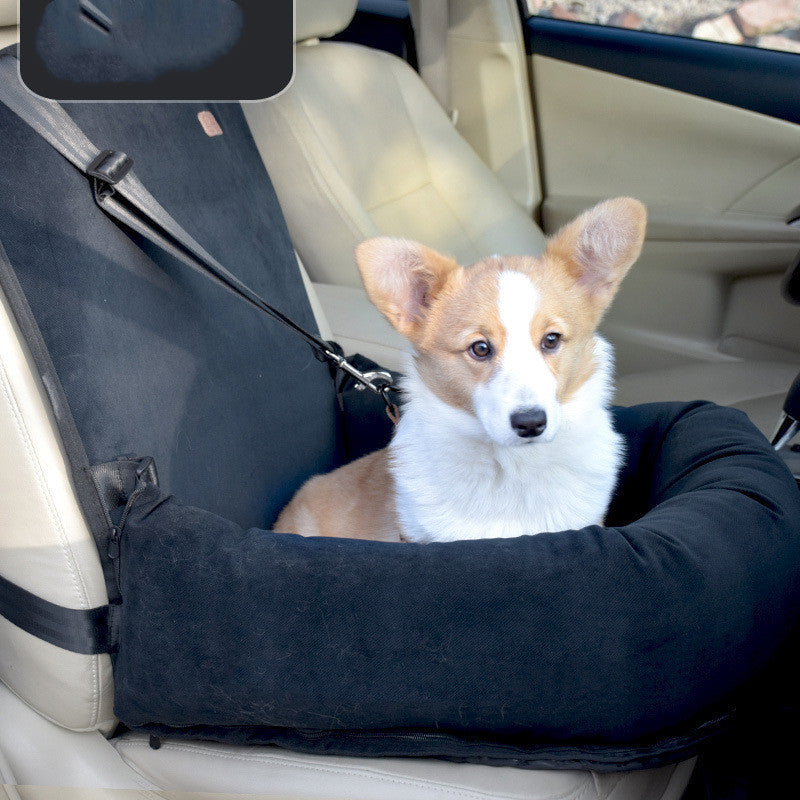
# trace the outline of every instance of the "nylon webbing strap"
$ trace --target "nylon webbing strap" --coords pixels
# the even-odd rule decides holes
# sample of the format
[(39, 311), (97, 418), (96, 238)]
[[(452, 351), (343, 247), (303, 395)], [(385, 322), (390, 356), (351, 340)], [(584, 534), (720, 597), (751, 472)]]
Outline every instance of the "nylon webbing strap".
[(118, 606), (105, 606), (89, 609), (73, 609), (57, 605), (30, 592), (0, 576), (0, 615), (21, 629), (60, 648), (81, 654), (92, 655), (109, 652), (113, 649), (109, 640), (109, 616)]
[(177, 223), (130, 170), (131, 161), (123, 162), (124, 155), (110, 150), (101, 151), (93, 145), (81, 129), (59, 104), (33, 94), (25, 88), (18, 76), (18, 59), (9, 52), (0, 56), (0, 101), (25, 122), (92, 182), (97, 203), (110, 216), (173, 256), (289, 328), (306, 342), (322, 359), (349, 374), (376, 394), (381, 394), (389, 407), (386, 391), (390, 387), (368, 379), (325, 341), (304, 329), (267, 302), (225, 268)]

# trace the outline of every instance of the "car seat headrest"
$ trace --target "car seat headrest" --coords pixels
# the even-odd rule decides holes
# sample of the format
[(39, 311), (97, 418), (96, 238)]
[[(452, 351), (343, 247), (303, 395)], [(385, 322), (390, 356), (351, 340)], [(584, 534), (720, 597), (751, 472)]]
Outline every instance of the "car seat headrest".
[(0, 0), (0, 27), (16, 26), (18, 23), (17, 0)]
[[(296, 0), (296, 16), (294, 41), (298, 42), (313, 38), (323, 38), (332, 36), (342, 31), (348, 26), (356, 11), (357, 0), (326, 0), (322, 3), (317, 0)], [(0, 0), (1, 7), (8, 0)]]

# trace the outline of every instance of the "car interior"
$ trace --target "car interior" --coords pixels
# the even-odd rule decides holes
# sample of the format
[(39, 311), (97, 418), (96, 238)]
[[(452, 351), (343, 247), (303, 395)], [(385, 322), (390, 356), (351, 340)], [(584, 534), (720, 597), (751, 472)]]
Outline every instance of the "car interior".
[[(781, 280), (800, 249), (796, 188), (800, 174), (800, 103), (754, 109), (772, 69), (798, 75), (797, 54), (756, 53), (741, 59), (736, 47), (531, 16), (517, 0), (446, 0), (444, 17), (426, 16), (425, 0), (296, 0), (295, 73), (291, 84), (275, 98), (240, 105), (278, 197), (321, 335), (392, 370), (402, 370), (405, 342), (368, 301), (352, 253), (362, 240), (382, 234), (417, 240), (468, 265), (494, 254), (540, 255), (548, 237), (576, 215), (605, 198), (628, 194), (647, 204), (648, 224), (644, 250), (601, 326), (615, 350), (617, 404), (624, 405), (670, 400), (708, 400), (743, 410), (767, 438), (773, 433), (788, 389), (800, 369), (800, 311), (782, 299)], [(308, 755), (268, 746), (165, 740), (155, 749), (147, 736), (120, 728), (113, 712), (113, 674), (109, 656), (72, 654), (30, 635), (0, 616), (0, 779), (7, 785), (324, 798), (457, 798), (663, 800), (705, 796), (692, 781), (697, 759), (627, 772), (520, 769), (434, 760)], [(49, 399), (5, 295), (0, 312), (0, 450), (5, 476), (0, 493), (0, 572), (51, 601), (73, 608), (93, 608), (107, 601), (97, 554), (73, 484)], [(0, 0), (0, 50), (18, 40), (17, 0)], [(720, 70), (738, 74), (718, 90)]]

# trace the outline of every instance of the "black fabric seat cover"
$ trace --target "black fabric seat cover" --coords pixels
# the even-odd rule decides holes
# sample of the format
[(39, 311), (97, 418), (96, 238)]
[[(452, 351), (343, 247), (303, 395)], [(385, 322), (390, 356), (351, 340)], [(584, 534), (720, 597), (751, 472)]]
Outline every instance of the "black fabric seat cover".
[(168, 71), (199, 69), (229, 51), (239, 38), (243, 22), (242, 10), (234, 0), (90, 0), (53, 0), (46, 8), (36, 35), (36, 48), (45, 65), (55, 77), (76, 82), (141, 81), (151, 80)]
[[(0, 104), (0, 237), (46, 343), (91, 465), (129, 454), (154, 456), (162, 486), (186, 502), (224, 516), (244, 526), (269, 526), (305, 476), (337, 464), (334, 388), (326, 366), (316, 360), (310, 348), (289, 331), (156, 248), (133, 239), (96, 207), (88, 181), (30, 128)], [(134, 171), (180, 224), (245, 283), (308, 330), (317, 330), (278, 202), (238, 104), (75, 104), (65, 106), (96, 147), (123, 150), (134, 159)], [(224, 133), (209, 138), (196, 117), (202, 110), (212, 110)]]
[[(301, 538), (240, 527), (182, 504), (153, 487), (139, 498), (122, 538), (123, 642), (115, 664), (116, 712), (125, 723), (160, 732), (239, 742), (274, 742), (318, 752), (388, 755), (426, 754), (523, 766), (639, 767), (686, 755), (736, 689), (763, 666), (796, 620), (800, 587), (800, 494), (786, 468), (742, 412), (707, 404), (664, 404), (616, 410), (616, 426), (627, 438), (628, 458), (608, 521), (609, 526), (518, 538), (420, 545)], [(382, 728), (378, 737), (355, 732)]]

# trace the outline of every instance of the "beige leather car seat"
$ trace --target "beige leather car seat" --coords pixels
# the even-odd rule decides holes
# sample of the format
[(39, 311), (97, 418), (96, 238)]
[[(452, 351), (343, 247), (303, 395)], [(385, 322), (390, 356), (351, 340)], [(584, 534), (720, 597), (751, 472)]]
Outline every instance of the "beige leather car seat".
[(0, 50), (18, 41), (19, 37), (18, 18), (17, 0), (0, 0)]
[[(347, 43), (319, 41), (346, 28), (355, 12), (356, 0), (297, 0), (296, 75), (289, 89), (273, 100), (243, 104), (250, 127), (277, 191), (295, 246), (307, 269), (336, 337), (349, 352), (359, 351), (390, 367), (401, 367), (400, 353), (406, 344), (365, 299), (352, 253), (359, 240), (376, 235), (393, 235), (418, 239), (467, 263), (495, 253), (539, 253), (545, 236), (461, 137), (417, 74), (403, 61), (383, 52)], [(743, 408), (766, 434), (772, 432), (785, 393), (797, 370), (795, 363), (733, 360), (689, 363), (671, 369), (620, 377), (617, 387), (617, 401), (624, 404), (667, 399), (707, 399)]]
[(355, 0), (320, 2), (302, 0), (296, 4), (296, 72), (291, 86), (273, 101), (242, 104), (253, 134), (275, 186), (296, 248), (310, 274), (337, 338), (349, 350), (361, 350), (393, 367), (399, 367), (398, 352), (405, 344), (366, 300), (353, 258), (354, 247), (365, 238), (385, 234), (415, 238), (470, 264), (491, 253), (540, 253), (545, 239), (530, 217), (516, 204), (493, 173), (462, 138), (418, 75), (403, 61), (385, 53), (356, 45), (318, 41), (346, 27), (355, 12)]

